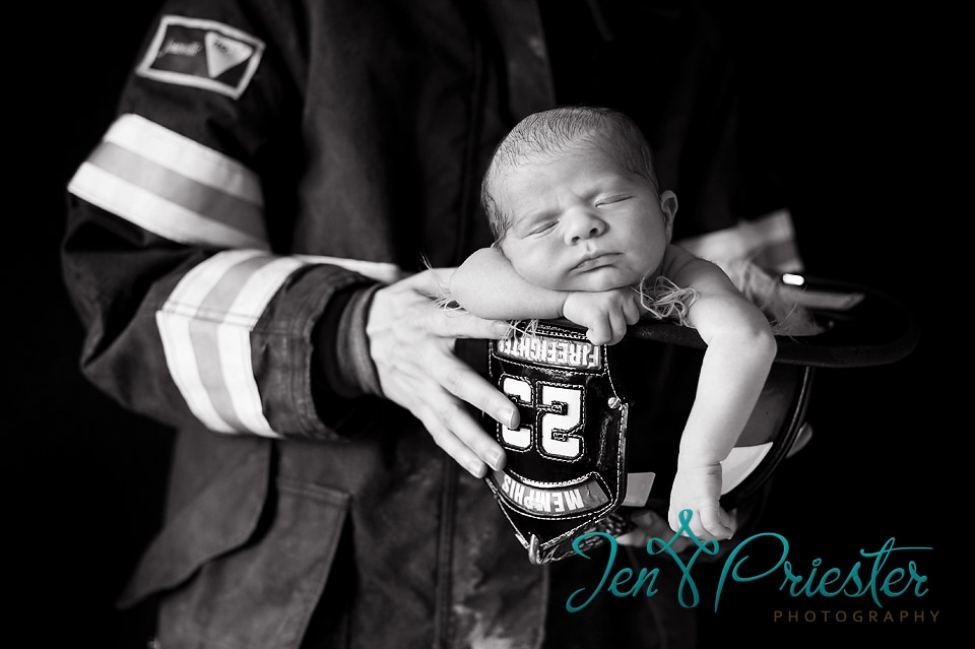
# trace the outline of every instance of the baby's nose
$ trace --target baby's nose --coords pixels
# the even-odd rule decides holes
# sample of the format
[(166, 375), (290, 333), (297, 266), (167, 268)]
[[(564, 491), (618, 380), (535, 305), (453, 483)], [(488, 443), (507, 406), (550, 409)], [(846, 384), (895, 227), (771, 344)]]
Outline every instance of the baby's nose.
[(606, 225), (604, 221), (596, 215), (587, 210), (580, 210), (570, 215), (568, 224), (565, 230), (565, 238), (567, 243), (571, 245), (602, 235), (606, 229)]

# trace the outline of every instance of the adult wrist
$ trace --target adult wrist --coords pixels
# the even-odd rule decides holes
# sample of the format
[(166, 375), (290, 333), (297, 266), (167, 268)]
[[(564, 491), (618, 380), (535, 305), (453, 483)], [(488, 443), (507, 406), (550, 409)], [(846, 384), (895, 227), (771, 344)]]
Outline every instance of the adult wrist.
[(322, 388), (335, 396), (348, 399), (366, 395), (382, 395), (377, 372), (369, 351), (369, 342), (366, 332), (366, 322), (374, 294), (383, 285), (377, 283), (365, 286), (360, 285), (338, 292), (331, 300), (316, 325), (314, 336), (315, 343), (313, 367)]

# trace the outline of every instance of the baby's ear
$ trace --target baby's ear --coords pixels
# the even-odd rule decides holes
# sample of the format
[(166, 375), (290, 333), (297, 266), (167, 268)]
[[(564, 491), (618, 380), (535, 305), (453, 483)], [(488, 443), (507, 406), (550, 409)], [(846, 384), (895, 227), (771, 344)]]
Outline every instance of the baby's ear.
[(677, 197), (673, 191), (667, 190), (660, 194), (660, 206), (664, 219), (668, 242), (671, 240), (672, 236), (674, 221), (678, 207)]

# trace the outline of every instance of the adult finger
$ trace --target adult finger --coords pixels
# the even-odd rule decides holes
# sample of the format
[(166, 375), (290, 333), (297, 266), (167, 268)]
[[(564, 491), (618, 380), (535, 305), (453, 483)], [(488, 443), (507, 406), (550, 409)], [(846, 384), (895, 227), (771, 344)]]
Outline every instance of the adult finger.
[(449, 295), (449, 282), (451, 274), (457, 269), (450, 267), (443, 268), (433, 268), (412, 275), (391, 286), (399, 286), (405, 289), (411, 289), (429, 298), (438, 299)]
[(417, 325), (430, 334), (446, 338), (499, 339), (507, 336), (510, 330), (509, 324), (503, 321), (483, 319), (467, 313), (448, 310), (431, 303), (428, 308), (424, 308), (422, 312), (417, 319)]
[(488, 465), (480, 455), (450, 428), (451, 418), (442, 408), (438, 413), (431, 407), (425, 405), (418, 408), (415, 413), (440, 448), (475, 477), (480, 478), (486, 475)]
[[(435, 368), (431, 368), (435, 379), (446, 391), (477, 409), (486, 413), (501, 425), (514, 429), (519, 425), (519, 411), (513, 402), (468, 365), (451, 355), (445, 355), (441, 362), (437, 364)], [(483, 449), (484, 445), (480, 443), (479, 448)]]
[[(417, 417), (434, 439), (436, 443), (474, 475), (481, 475), (485, 469), (485, 464), (495, 468), (502, 468), (505, 460), (503, 450), (490, 433), (480, 425), (468, 410), (467, 405), (447, 391), (432, 368), (439, 368), (446, 362), (461, 363), (445, 352), (427, 347), (429, 354), (424, 356), (425, 361), (416, 365), (399, 365), (389, 376), (389, 380), (383, 385), (387, 396), (395, 402), (405, 407)], [(498, 397), (509, 409), (514, 410), (514, 406), (499, 392)]]

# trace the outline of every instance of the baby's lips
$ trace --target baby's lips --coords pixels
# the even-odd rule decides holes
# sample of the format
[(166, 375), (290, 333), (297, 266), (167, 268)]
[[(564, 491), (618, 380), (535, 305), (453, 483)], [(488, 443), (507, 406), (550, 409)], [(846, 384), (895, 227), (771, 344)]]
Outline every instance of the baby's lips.
[(595, 253), (587, 256), (575, 266), (575, 270), (590, 270), (607, 264), (611, 262), (611, 259), (618, 255), (618, 253)]

